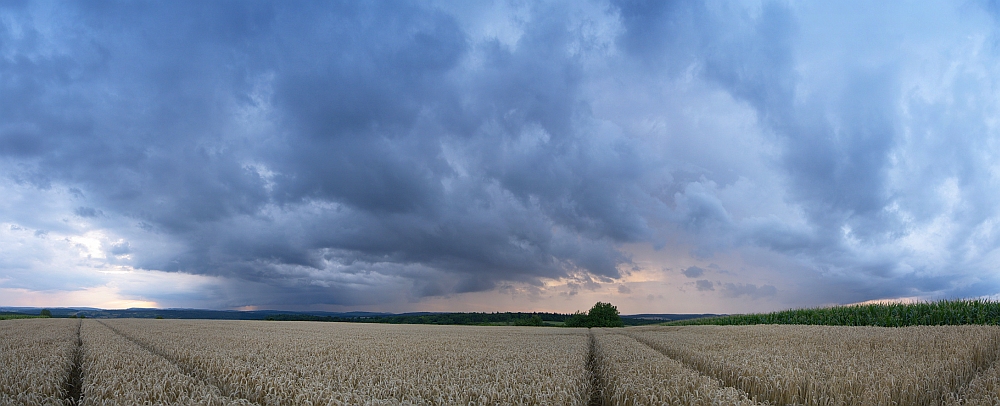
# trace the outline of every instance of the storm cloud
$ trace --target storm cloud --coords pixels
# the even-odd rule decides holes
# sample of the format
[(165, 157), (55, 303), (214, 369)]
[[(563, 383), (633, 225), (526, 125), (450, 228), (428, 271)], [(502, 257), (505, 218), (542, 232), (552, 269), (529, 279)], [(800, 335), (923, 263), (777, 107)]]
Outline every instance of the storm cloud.
[(689, 278), (696, 278), (701, 276), (705, 274), (704, 269), (696, 266), (692, 266), (683, 270), (682, 273), (685, 276)]
[[(982, 296), (1000, 293), (997, 277), (1000, 213), (996, 87), (1000, 84), (996, 9), (982, 4), (873, 5), (865, 3), (727, 3), (622, 1), (511, 3), (177, 1), (173, 2), (16, 2), (0, 5), (0, 148), (3, 236), (0, 287), (33, 291), (99, 285), (101, 278), (84, 270), (120, 269), (212, 278), (216, 286), (169, 292), (172, 301), (213, 307), (363, 305), (481, 292), (507, 292), (512, 285), (541, 296), (551, 281), (563, 281), (573, 294), (625, 282), (642, 268), (631, 246), (684, 253), (682, 275), (696, 280), (696, 291), (733, 301), (767, 299), (776, 307), (900, 297)], [(76, 263), (59, 284), (36, 275), (70, 263)], [(167, 294), (137, 283), (130, 294), (152, 300)], [(742, 258), (722, 272), (706, 265), (721, 258)], [(658, 293), (617, 284), (618, 294), (642, 296)]]

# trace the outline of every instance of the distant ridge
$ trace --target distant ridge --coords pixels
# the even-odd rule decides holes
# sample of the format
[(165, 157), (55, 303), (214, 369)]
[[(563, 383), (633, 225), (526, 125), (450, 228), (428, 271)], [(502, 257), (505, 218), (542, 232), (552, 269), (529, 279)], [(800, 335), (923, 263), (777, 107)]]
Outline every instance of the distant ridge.
[(672, 321), (687, 320), (691, 319), (711, 317), (717, 317), (726, 316), (726, 314), (636, 314), (632, 315), (623, 315), (620, 317), (627, 318), (647, 320)]
[(211, 319), (234, 320), (262, 320), (270, 316), (282, 314), (292, 314), (349, 318), (389, 316), (395, 314), (389, 313), (354, 311), (350, 312), (296, 311), (262, 310), (247, 311), (229, 310), (216, 310), (173, 308), (160, 309), (152, 308), (106, 309), (83, 307), (0, 307), (0, 312), (31, 314), (38, 315), (42, 309), (48, 309), (54, 317), (84, 316), (90, 318), (154, 318), (159, 317), (177, 319)]
[[(207, 319), (226, 320), (323, 321), (396, 323), (405, 324), (470, 324), (513, 323), (522, 318), (527, 318), (537, 314), (547, 323), (559, 325), (571, 315), (556, 313), (514, 312), (496, 312), (492, 313), (472, 312), (414, 312), (398, 313), (355, 311), (347, 312), (303, 311), (259, 310), (246, 311), (234, 310), (214, 310), (183, 308), (148, 308), (104, 309), (85, 307), (53, 307), (48, 309), (54, 317), (119, 318)], [(724, 316), (717, 314), (635, 314), (621, 316), (626, 325), (639, 325)], [(0, 313), (38, 315), (43, 308), (39, 307), (9, 307), (0, 307)]]

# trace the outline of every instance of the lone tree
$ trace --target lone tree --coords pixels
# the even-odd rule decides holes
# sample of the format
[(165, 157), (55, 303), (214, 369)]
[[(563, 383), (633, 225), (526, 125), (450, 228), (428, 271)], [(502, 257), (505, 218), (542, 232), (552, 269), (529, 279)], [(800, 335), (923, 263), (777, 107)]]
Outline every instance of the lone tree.
[(594, 327), (622, 327), (625, 325), (620, 318), (618, 309), (610, 303), (598, 302), (589, 310), (588, 317)]
[(40, 313), (41, 316), (47, 317), (51, 317), (51, 311), (47, 309), (42, 309)]
[(613, 305), (609, 303), (597, 302), (590, 310), (587, 314), (579, 312), (574, 313), (570, 318), (566, 320), (565, 325), (569, 327), (623, 327), (624, 323), (621, 320), (617, 308)]

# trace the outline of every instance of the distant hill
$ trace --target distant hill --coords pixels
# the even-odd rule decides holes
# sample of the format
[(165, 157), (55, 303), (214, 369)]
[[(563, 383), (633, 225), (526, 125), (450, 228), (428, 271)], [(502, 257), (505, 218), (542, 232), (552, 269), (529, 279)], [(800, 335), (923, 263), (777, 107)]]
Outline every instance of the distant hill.
[[(507, 325), (519, 324), (536, 315), (547, 325), (561, 325), (571, 314), (552, 313), (499, 312), (491, 313), (428, 312), (391, 313), (354, 311), (350, 312), (296, 311), (262, 310), (252, 311), (190, 309), (176, 308), (159, 309), (153, 308), (106, 309), (88, 308), (48, 308), (54, 317), (123, 318), (207, 319), (234, 320), (314, 321), (357, 322), (399, 324)], [(721, 316), (714, 314), (637, 314), (620, 316), (626, 325), (641, 325), (708, 317)], [(43, 308), (37, 307), (0, 307), (0, 313), (38, 315)]]
[[(48, 308), (54, 317), (61, 317), (84, 316), (90, 318), (154, 318), (158, 317), (176, 319), (211, 319), (234, 320), (263, 320), (269, 316), (281, 314), (296, 314), (352, 318), (385, 316), (392, 315), (391, 313), (366, 312), (295, 312), (272, 310), (248, 311), (222, 310), (187, 309), (170, 308), (166, 309), (144, 308), (114, 309), (110, 310), (93, 308), (60, 308), (52, 307)], [(0, 312), (38, 315), (43, 308), (36, 307), (0, 307)]]
[(648, 320), (655, 320), (660, 322), (684, 320), (711, 317), (727, 316), (724, 314), (635, 314), (633, 315), (622, 315), (621, 318), (626, 318)]

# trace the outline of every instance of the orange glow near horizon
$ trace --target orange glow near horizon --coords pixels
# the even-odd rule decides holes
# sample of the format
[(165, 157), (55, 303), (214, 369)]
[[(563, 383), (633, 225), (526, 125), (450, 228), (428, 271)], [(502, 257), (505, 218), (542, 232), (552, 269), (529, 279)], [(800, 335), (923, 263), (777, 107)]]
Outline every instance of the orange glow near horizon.
[(90, 307), (110, 310), (115, 309), (140, 308), (157, 308), (161, 306), (155, 301), (125, 298), (121, 296), (116, 288), (105, 286), (96, 287), (72, 291), (33, 291), (16, 288), (0, 288), (0, 296), (3, 296), (8, 303), (16, 303), (16, 306), (31, 307)]

